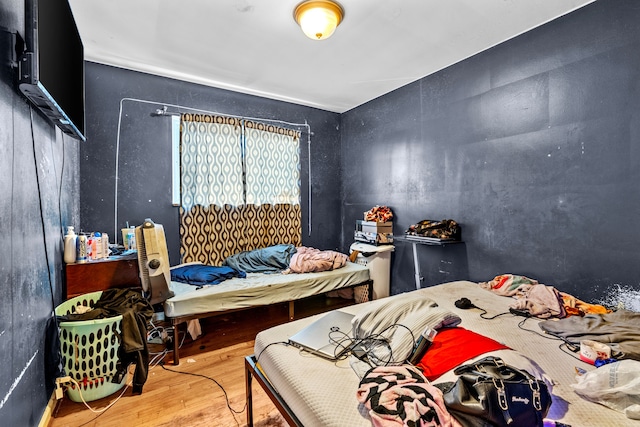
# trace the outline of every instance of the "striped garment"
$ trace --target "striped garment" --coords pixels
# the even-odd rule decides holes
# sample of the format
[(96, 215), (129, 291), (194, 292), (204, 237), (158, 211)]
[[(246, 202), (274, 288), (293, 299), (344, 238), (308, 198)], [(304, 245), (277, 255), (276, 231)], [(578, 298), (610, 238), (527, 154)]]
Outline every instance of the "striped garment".
[(402, 365), (398, 366), (384, 366), (376, 367), (369, 371), (361, 381), (356, 395), (359, 402), (365, 405), (369, 412), (373, 426), (378, 427), (406, 426), (411, 427), (430, 427), (434, 426), (453, 427), (460, 427), (459, 423), (451, 416), (445, 407), (442, 392), (428, 382), (419, 369), (411, 365)]

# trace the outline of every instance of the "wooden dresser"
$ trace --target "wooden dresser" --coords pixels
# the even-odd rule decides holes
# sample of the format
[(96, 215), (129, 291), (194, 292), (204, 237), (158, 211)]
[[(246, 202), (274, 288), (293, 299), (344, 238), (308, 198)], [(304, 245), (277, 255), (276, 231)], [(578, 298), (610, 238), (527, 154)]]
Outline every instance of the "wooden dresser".
[(65, 268), (66, 276), (66, 299), (81, 295), (86, 293), (114, 288), (141, 288), (137, 256), (135, 253), (130, 255), (111, 257), (104, 259), (79, 263), (66, 264)]

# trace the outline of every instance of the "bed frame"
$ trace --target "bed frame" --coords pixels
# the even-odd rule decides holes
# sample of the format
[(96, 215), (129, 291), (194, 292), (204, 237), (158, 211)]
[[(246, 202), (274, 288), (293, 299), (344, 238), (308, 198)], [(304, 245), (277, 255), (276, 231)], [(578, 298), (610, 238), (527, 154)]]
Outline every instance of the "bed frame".
[[(170, 320), (174, 331), (173, 344), (173, 365), (179, 365), (179, 333), (181, 326), (192, 320), (207, 318), (239, 311), (242, 311), (257, 307), (262, 305), (256, 305), (250, 307), (226, 310), (224, 311), (216, 311), (173, 317), (167, 317), (167, 320)], [(368, 280), (335, 290), (354, 288), (363, 286), (367, 286), (366, 297), (368, 301), (369, 296), (373, 295), (373, 279)], [(295, 320), (295, 300), (288, 300), (288, 317), (289, 321)]]
[[(529, 358), (542, 368), (553, 381), (553, 403), (547, 418), (576, 427), (593, 427), (635, 425), (636, 421), (626, 418), (624, 414), (586, 400), (577, 395), (571, 385), (575, 383), (575, 367), (578, 366), (588, 371), (596, 367), (580, 361), (576, 355), (561, 351), (558, 341), (519, 329), (518, 324), (522, 322), (522, 317), (508, 315), (511, 298), (499, 296), (480, 288), (476, 283), (460, 281), (409, 292), (419, 298), (423, 295), (437, 302), (439, 306), (459, 316), (463, 320), (460, 326), (500, 341)], [(303, 319), (273, 327), (259, 333), (256, 339), (255, 354), (245, 357), (245, 371), (247, 407), (247, 426), (253, 426), (252, 384), (254, 377), (290, 426), (303, 426), (303, 421), (310, 413), (296, 405), (305, 405), (309, 408), (316, 408), (317, 398), (302, 402), (300, 400), (288, 402), (286, 396), (302, 396), (309, 388), (297, 388), (306, 383), (312, 388), (332, 393), (332, 398), (337, 401), (344, 399), (346, 393), (353, 393), (354, 402), (358, 380), (354, 373), (326, 361), (318, 361), (298, 352), (295, 348), (284, 346), (270, 347), (274, 353), (258, 364), (258, 358), (270, 343), (279, 343), (312, 321), (312, 319)], [(478, 309), (463, 310), (455, 306), (455, 301), (463, 296), (471, 299), (474, 304), (486, 310), (492, 315), (506, 312), (507, 315), (498, 317), (493, 320), (480, 320)], [(348, 381), (353, 391), (343, 392), (345, 383), (340, 380), (342, 372), (348, 372), (354, 376)], [(540, 319), (530, 318), (522, 329), (543, 332), (536, 327)], [(295, 388), (287, 388), (288, 380), (302, 376), (305, 380)], [(360, 307), (348, 307), (347, 311), (354, 314), (379, 301), (372, 301)], [(364, 426), (369, 422), (362, 412), (358, 415), (349, 410)], [(450, 381), (455, 377), (449, 372), (433, 382)], [(332, 406), (331, 410), (340, 412), (344, 407)], [(304, 372), (316, 372), (305, 377)], [(282, 386), (286, 389), (281, 392), (276, 389)], [(280, 367), (270, 373), (272, 366)], [(314, 409), (313, 414), (324, 413)], [(320, 366), (327, 371), (318, 372)], [(334, 385), (326, 389), (326, 384)], [(283, 378), (282, 372), (287, 372)]]
[(255, 355), (245, 356), (245, 374), (246, 396), (246, 407), (247, 427), (253, 427), (253, 404), (252, 379), (255, 378), (265, 392), (269, 397), (289, 426), (304, 427), (303, 425), (286, 403), (273, 387), (258, 366)]

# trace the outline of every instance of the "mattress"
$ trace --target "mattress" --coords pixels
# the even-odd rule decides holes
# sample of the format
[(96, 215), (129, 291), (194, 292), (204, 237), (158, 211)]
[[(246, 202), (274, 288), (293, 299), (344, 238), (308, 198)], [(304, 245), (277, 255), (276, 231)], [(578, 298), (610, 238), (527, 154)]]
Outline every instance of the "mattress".
[[(458, 281), (413, 291), (416, 298), (424, 296), (436, 301), (438, 305), (458, 315), (462, 320), (460, 326), (493, 338), (533, 359), (553, 381), (553, 403), (547, 417), (574, 427), (639, 426), (640, 422), (628, 419), (623, 414), (583, 399), (574, 392), (571, 385), (575, 383), (575, 366), (586, 370), (595, 369), (559, 349), (559, 342), (519, 329), (518, 325), (524, 318), (508, 314), (492, 320), (481, 319), (479, 309), (462, 310), (454, 306), (455, 300), (464, 297), (469, 298), (476, 306), (487, 310), (487, 317), (508, 311), (508, 307), (512, 300), (483, 289), (473, 282)], [(370, 426), (371, 422), (367, 416), (366, 409), (360, 406), (356, 399), (359, 380), (349, 365), (348, 360), (330, 361), (301, 351), (295, 347), (272, 343), (286, 342), (291, 335), (323, 314), (267, 329), (257, 335), (254, 350), (259, 363), (270, 382), (305, 426)], [(375, 304), (388, 304), (387, 298), (339, 309), (356, 314), (360, 311), (369, 309)], [(537, 319), (528, 318), (522, 327), (541, 333)]]
[(165, 315), (169, 317), (176, 317), (239, 309), (290, 301), (299, 299), (358, 284), (369, 280), (369, 268), (348, 261), (344, 267), (331, 271), (296, 274), (279, 274), (249, 273), (246, 278), (234, 278), (226, 280), (219, 284), (198, 288), (188, 284), (172, 281), (170, 287), (175, 296), (167, 300), (164, 307)]

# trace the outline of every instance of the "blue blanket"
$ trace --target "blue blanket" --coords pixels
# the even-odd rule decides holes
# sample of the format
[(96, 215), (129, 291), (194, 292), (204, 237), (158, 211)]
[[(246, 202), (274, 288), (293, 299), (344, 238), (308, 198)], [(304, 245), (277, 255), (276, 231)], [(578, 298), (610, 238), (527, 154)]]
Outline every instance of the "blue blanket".
[(224, 266), (220, 267), (200, 264), (192, 264), (172, 269), (171, 270), (171, 280), (198, 286), (219, 284), (223, 281), (234, 277), (245, 278), (247, 274), (243, 271), (240, 271), (233, 268)]
[(272, 272), (278, 272), (289, 268), (289, 264), (292, 256), (296, 251), (295, 245), (290, 244), (281, 244), (259, 249), (245, 251), (229, 256), (224, 260), (223, 265), (228, 266), (240, 271), (265, 273)]

